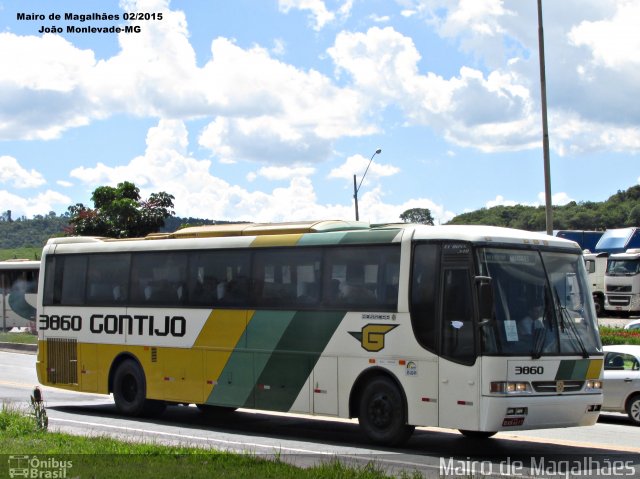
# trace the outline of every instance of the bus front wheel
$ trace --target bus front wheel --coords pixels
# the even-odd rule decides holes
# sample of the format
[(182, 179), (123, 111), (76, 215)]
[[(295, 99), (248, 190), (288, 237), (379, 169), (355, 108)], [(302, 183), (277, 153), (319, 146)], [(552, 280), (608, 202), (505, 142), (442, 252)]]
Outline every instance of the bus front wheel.
[(122, 413), (130, 416), (153, 415), (157, 415), (164, 411), (165, 405), (162, 401), (152, 401), (146, 399), (146, 382), (144, 373), (138, 363), (131, 359), (127, 359), (118, 366), (115, 372), (113, 383), (113, 392), (116, 408)]
[(473, 439), (486, 439), (491, 437), (495, 435), (497, 433), (494, 431), (482, 431), (466, 430), (462, 430), (462, 429), (458, 431), (465, 436), (465, 437)]
[(359, 423), (368, 438), (376, 443), (392, 446), (399, 445), (405, 442), (413, 433), (414, 427), (406, 424), (405, 420), (406, 416), (404, 402), (401, 392), (393, 381), (386, 377), (378, 377), (369, 382), (361, 392), (359, 407)]

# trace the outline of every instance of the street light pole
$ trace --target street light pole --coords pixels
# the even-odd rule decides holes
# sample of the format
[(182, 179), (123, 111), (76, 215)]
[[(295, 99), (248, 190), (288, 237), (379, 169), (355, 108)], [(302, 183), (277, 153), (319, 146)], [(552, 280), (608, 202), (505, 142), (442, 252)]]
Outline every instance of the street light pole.
[(547, 235), (553, 235), (552, 201), (551, 192), (549, 146), (549, 138), (547, 118), (546, 76), (545, 69), (544, 42), (542, 15), (542, 0), (537, 0), (538, 14), (539, 59), (540, 67), (541, 97), (542, 117), (543, 139), (544, 172), (545, 190), (546, 231)]
[(353, 175), (354, 190), (355, 210), (355, 217), (356, 221), (359, 221), (358, 198), (357, 196), (363, 181), (375, 155), (380, 154), (382, 150), (378, 148), (371, 157), (367, 167), (360, 182), (356, 188), (357, 181), (356, 183), (356, 174)]

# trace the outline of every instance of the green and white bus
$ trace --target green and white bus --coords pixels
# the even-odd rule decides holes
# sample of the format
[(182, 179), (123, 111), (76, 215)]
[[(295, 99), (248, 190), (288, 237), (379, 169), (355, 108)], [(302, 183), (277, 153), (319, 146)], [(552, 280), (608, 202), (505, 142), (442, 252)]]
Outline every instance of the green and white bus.
[(602, 349), (581, 250), (574, 242), (529, 232), (482, 226), (371, 225), (344, 221), (325, 221), (294, 224), (247, 224), (194, 227), (131, 241), (83, 237), (50, 239), (43, 251), (38, 310), (39, 344), (37, 362), (38, 379), (44, 385), (94, 393), (113, 394), (117, 409), (129, 415), (158, 414), (166, 404), (195, 404), (205, 411), (246, 408), (359, 419), (362, 429), (373, 442), (391, 445), (403, 443), (417, 426), (452, 427), (477, 438), (498, 432), (595, 424), (602, 404)]

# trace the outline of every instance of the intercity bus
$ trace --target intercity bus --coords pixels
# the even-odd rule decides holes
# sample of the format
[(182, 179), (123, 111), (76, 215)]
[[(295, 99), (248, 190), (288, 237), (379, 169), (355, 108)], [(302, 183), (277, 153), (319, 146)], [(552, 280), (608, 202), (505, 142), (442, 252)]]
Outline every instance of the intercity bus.
[(0, 298), (2, 302), (1, 309), (0, 328), (7, 330), (13, 328), (25, 328), (35, 331), (35, 322), (38, 279), (40, 267), (40, 261), (20, 259), (0, 261)]
[(602, 349), (581, 250), (575, 242), (530, 232), (483, 226), (370, 225), (356, 222), (326, 221), (303, 223), (217, 225), (190, 228), (134, 240), (75, 237), (51, 239), (44, 248), (39, 292), (37, 373), (41, 384), (78, 391), (112, 394), (118, 411), (130, 415), (159, 414), (167, 404), (194, 404), (208, 413), (244, 408), (356, 418), (371, 441), (395, 446), (409, 438), (416, 425), (454, 428), (472, 437), (488, 437), (499, 431), (594, 425), (602, 403)]

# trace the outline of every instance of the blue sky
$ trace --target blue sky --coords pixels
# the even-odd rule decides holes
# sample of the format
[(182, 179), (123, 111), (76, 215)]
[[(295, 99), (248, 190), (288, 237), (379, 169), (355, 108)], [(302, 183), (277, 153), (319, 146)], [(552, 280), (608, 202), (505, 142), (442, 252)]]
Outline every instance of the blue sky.
[[(221, 220), (275, 221), (354, 218), (353, 174), (360, 180), (372, 155), (379, 148), (359, 192), (360, 219), (375, 222), (396, 222), (403, 211), (415, 207), (429, 208), (440, 223), (462, 212), (503, 204), (543, 205), (544, 197), (536, 0), (66, 0), (0, 0), (0, 211), (12, 210), (14, 217), (63, 212), (78, 201), (90, 205), (90, 193), (98, 186), (133, 180), (145, 195), (162, 190), (174, 195), (175, 214)], [(543, 4), (551, 155), (551, 185), (555, 205), (575, 201), (603, 201), (618, 190), (638, 184), (640, 140), (640, 2), (629, 0), (544, 0)], [(105, 28), (140, 25), (140, 33), (69, 33), (68, 26)], [(118, 20), (65, 21), (65, 13), (118, 15)], [(149, 13), (157, 20), (125, 21), (124, 12)], [(45, 20), (18, 20), (18, 13), (45, 15)], [(62, 33), (39, 33), (40, 28), (62, 28)], [(49, 14), (60, 14), (61, 20), (49, 21)]]

